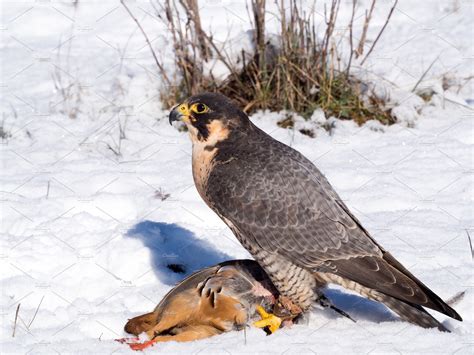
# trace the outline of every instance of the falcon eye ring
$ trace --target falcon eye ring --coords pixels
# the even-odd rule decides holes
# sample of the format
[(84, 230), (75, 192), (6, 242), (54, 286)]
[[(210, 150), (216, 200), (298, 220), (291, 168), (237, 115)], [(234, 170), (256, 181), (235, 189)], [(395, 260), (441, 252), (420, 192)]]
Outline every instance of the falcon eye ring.
[(207, 113), (209, 111), (209, 107), (206, 105), (202, 103), (196, 103), (191, 106), (191, 110), (196, 113), (199, 114)]

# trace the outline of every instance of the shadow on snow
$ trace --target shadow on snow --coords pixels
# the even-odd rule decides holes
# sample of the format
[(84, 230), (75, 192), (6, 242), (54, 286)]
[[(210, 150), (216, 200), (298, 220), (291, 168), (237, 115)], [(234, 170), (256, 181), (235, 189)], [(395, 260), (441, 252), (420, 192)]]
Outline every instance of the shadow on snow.
[[(398, 320), (398, 317), (389, 310), (386, 306), (379, 302), (370, 300), (356, 294), (348, 293), (345, 290), (333, 287), (325, 289), (324, 293), (333, 303), (337, 307), (345, 311), (356, 321), (366, 321), (378, 323), (383, 322)], [(339, 317), (339, 315), (334, 314), (335, 317)]]
[(196, 271), (230, 259), (230, 256), (217, 250), (213, 245), (206, 241), (200, 239), (191, 231), (176, 224), (172, 224), (149, 221), (144, 221), (135, 225), (127, 232), (127, 236), (141, 240), (146, 247), (150, 249), (153, 269), (158, 278), (164, 283), (169, 285), (173, 285), (187, 276)]
[[(127, 236), (141, 240), (146, 247), (150, 249), (153, 269), (158, 278), (167, 285), (173, 285), (194, 272), (230, 259), (230, 256), (218, 250), (209, 242), (200, 239), (191, 231), (176, 224), (172, 224), (149, 221), (144, 221), (137, 224), (127, 232)], [(327, 288), (324, 292), (329, 299), (339, 308), (344, 310), (356, 320), (365, 320), (378, 323), (398, 319), (389, 309), (382, 304), (344, 291), (337, 288)], [(324, 312), (325, 316), (332, 318), (336, 318), (340, 316), (328, 310)]]

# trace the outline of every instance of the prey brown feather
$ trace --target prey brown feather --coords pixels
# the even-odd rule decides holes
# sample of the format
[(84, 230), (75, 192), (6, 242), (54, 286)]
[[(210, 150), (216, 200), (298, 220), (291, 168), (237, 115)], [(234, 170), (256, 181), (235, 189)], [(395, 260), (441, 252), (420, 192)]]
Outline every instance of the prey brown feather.
[(257, 306), (268, 308), (274, 303), (277, 296), (277, 291), (265, 273), (254, 260), (233, 260), (200, 270), (186, 278), (170, 291), (156, 307), (155, 311), (130, 319), (125, 326), (125, 332), (136, 335), (146, 333), (150, 341), (139, 343), (135, 340), (125, 340), (133, 350), (141, 350), (156, 343), (171, 341), (183, 342), (201, 339), (233, 330), (241, 329), (248, 324), (250, 320), (255, 319)]

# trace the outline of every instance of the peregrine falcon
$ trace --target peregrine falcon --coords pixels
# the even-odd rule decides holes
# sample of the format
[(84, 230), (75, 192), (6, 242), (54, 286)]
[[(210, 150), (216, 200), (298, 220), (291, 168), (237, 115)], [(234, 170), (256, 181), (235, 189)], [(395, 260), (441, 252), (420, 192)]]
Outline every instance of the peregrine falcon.
[(430, 308), (462, 321), (459, 314), (411, 273), (375, 240), (351, 212), (322, 173), (313, 164), (299, 152), (276, 140), (254, 125), (243, 111), (225, 96), (215, 93), (204, 93), (189, 98), (170, 111), (169, 122), (180, 120), (186, 124), (192, 143), (192, 169), (194, 181), (199, 194), (207, 204), (229, 227), (243, 246), (247, 249), (266, 272), (280, 293), (273, 319), (267, 318), (268, 322), (274, 322), (286, 317), (293, 318), (309, 310), (312, 304), (321, 294), (321, 288), (330, 283), (337, 284), (357, 292), (366, 297), (383, 303), (403, 319), (426, 328), (448, 330), (422, 307)]

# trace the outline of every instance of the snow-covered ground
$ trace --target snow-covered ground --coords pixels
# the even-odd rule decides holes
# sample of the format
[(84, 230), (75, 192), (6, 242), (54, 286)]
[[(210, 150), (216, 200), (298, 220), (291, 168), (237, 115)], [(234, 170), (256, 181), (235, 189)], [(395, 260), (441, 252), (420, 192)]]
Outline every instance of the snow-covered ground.
[[(151, 310), (182, 275), (171, 272), (166, 264), (183, 264), (187, 273), (224, 260), (250, 257), (222, 222), (203, 204), (194, 187), (191, 174), (190, 143), (187, 135), (170, 126), (158, 101), (159, 84), (149, 51), (134, 24), (116, 1), (80, 2), (77, 10), (65, 3), (35, 1), (1, 2), (1, 124), (4, 136), (1, 147), (1, 313), (1, 353), (130, 353), (128, 348), (112, 340), (125, 335), (122, 329), (128, 318)], [(259, 353), (440, 353), (473, 354), (473, 285), (472, 256), (467, 233), (473, 234), (473, 115), (472, 70), (473, 6), (471, 1), (413, 1), (403, 0), (368, 63), (373, 76), (393, 82), (394, 103), (403, 123), (387, 127), (370, 122), (359, 128), (351, 122), (332, 121), (331, 135), (320, 127), (321, 117), (317, 113), (309, 124), (316, 132), (315, 139), (276, 126), (280, 113), (258, 113), (251, 119), (274, 137), (300, 150), (321, 169), (374, 237), (445, 300), (464, 289), (467, 296), (454, 307), (465, 319), (460, 323), (436, 314), (453, 332), (449, 334), (423, 329), (398, 321), (381, 306), (334, 289), (330, 295), (359, 322), (355, 323), (318, 309), (312, 313), (309, 323), (282, 330), (267, 338), (261, 330), (250, 328), (245, 332), (233, 332), (198, 342), (159, 344), (146, 352), (222, 354)], [(203, 20), (221, 37), (245, 30), (247, 18), (244, 1), (203, 0)], [(166, 65), (171, 63), (165, 32), (148, 2), (130, 2)], [(434, 63), (421, 86), (430, 85), (436, 92), (430, 104), (409, 93), (429, 64)], [(384, 1), (376, 12), (372, 41), (383, 22), (391, 3)], [(67, 101), (53, 83), (64, 88), (70, 85)], [(19, 309), (15, 337), (11, 337), (18, 303)], [(350, 13), (350, 2), (343, 2), (344, 14)]]

